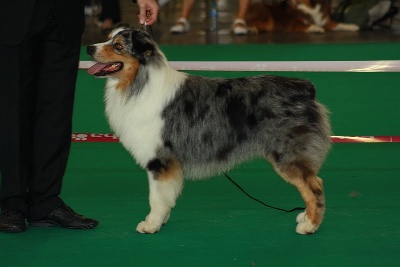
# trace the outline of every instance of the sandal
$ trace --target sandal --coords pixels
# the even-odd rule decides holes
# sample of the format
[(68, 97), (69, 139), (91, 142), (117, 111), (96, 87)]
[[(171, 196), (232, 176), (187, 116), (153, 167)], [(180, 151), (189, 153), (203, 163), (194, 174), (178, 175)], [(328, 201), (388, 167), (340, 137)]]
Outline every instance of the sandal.
[(247, 25), (245, 21), (245, 20), (236, 18), (233, 23), (232, 30), (235, 35), (246, 35), (248, 32)]
[(190, 25), (188, 21), (184, 18), (180, 18), (175, 25), (170, 28), (170, 32), (173, 33), (178, 34), (188, 32), (190, 29)]

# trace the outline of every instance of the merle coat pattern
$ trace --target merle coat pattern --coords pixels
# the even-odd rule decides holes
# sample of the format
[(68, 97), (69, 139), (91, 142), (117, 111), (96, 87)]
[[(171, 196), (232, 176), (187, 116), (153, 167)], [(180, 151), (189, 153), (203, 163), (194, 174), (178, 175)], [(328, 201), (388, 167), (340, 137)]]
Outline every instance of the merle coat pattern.
[(111, 126), (124, 146), (147, 172), (150, 188), (150, 214), (135, 228), (142, 233), (155, 233), (169, 220), (170, 212), (182, 190), (184, 177), (198, 179), (215, 175), (228, 170), (244, 161), (261, 157), (271, 162), (278, 174), (298, 189), (306, 204), (306, 210), (297, 216), (296, 232), (300, 234), (314, 233), (322, 222), (325, 209), (325, 201), (322, 180), (317, 175), (330, 147), (330, 130), (326, 108), (315, 100), (315, 88), (310, 81), (294, 78), (267, 75), (228, 79), (196, 76), (176, 71), (170, 67), (164, 55), (146, 32), (138, 29), (120, 29), (113, 32), (111, 38), (107, 42), (87, 47), (88, 52), (98, 63), (87, 72), (96, 76), (108, 78), (105, 93), (106, 113)]

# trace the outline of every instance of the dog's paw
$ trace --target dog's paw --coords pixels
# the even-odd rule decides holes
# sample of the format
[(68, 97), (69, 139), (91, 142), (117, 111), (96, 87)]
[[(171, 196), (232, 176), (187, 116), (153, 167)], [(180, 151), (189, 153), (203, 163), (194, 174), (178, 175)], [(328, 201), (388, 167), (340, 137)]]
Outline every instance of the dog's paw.
[(157, 232), (160, 230), (161, 226), (161, 225), (156, 224), (152, 223), (150, 223), (147, 221), (143, 221), (139, 223), (136, 228), (136, 231), (140, 233), (152, 234)]
[(354, 32), (359, 31), (360, 27), (358, 25), (354, 24), (338, 23), (336, 27), (332, 30), (337, 31), (345, 31)]
[(296, 221), (298, 224), (296, 228), (296, 232), (303, 235), (315, 233), (318, 229), (318, 225), (314, 225), (308, 217), (305, 212), (301, 212), (296, 218)]
[(297, 8), (307, 14), (312, 13), (310, 12), (314, 10), (309, 7), (303, 4), (299, 4), (298, 3)]
[(259, 34), (259, 29), (257, 27), (253, 26), (254, 27), (247, 27), (249, 35), (250, 34)]
[(299, 223), (301, 223), (305, 221), (306, 213), (307, 212), (302, 212), (298, 214), (296, 218), (296, 222)]
[(324, 28), (321, 27), (313, 24), (312, 26), (311, 24), (307, 30), (308, 33), (323, 33), (325, 32)]
[(163, 224), (167, 224), (168, 221), (170, 217), (170, 211), (165, 217), (163, 221)]

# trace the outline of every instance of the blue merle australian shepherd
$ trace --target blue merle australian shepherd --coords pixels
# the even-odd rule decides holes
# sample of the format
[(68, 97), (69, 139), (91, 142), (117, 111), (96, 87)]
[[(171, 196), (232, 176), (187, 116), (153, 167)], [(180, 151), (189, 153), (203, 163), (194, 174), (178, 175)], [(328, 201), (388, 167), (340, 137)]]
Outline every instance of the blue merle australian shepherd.
[(322, 223), (325, 209), (325, 200), (322, 180), (317, 176), (330, 148), (330, 128), (326, 109), (315, 100), (315, 89), (312, 83), (306, 80), (266, 75), (231, 79), (201, 77), (180, 72), (169, 66), (167, 59), (148, 33), (140, 29), (120, 28), (112, 32), (107, 42), (87, 46), (87, 52), (97, 63), (89, 69), (88, 73), (97, 77), (108, 77), (105, 92), (105, 110), (111, 127), (123, 145), (131, 154), (140, 166), (148, 172), (150, 212), (144, 220), (138, 224), (136, 230), (141, 233), (156, 233), (168, 220), (172, 209), (183, 188), (184, 178), (200, 179), (222, 173), (229, 170), (241, 162), (258, 157), (267, 159), (283, 179), (297, 188), (306, 204), (306, 210), (297, 216), (296, 232), (300, 234), (314, 233)]

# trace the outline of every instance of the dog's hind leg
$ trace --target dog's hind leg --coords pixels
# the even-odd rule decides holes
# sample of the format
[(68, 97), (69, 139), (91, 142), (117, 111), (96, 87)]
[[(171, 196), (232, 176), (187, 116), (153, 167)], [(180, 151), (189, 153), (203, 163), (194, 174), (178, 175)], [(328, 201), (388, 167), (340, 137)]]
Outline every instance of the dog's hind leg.
[(297, 188), (306, 204), (306, 210), (298, 215), (296, 219), (297, 223), (296, 232), (300, 234), (311, 234), (318, 230), (319, 227), (323, 220), (323, 216), (325, 211), (325, 200), (322, 180), (317, 175), (317, 168), (313, 167), (308, 160), (297, 159), (282, 167), (270, 156), (269, 160), (273, 165), (276, 171), (283, 179), (292, 184)]
[(179, 162), (175, 160), (169, 160), (164, 163), (158, 159), (154, 159), (148, 163), (147, 167), (148, 171), (149, 187), (150, 191), (149, 195), (150, 211), (145, 220), (139, 223), (136, 229), (139, 233), (153, 233), (158, 232), (163, 224), (167, 223), (170, 215), (171, 209), (175, 206), (176, 200), (183, 188), (183, 173)]

